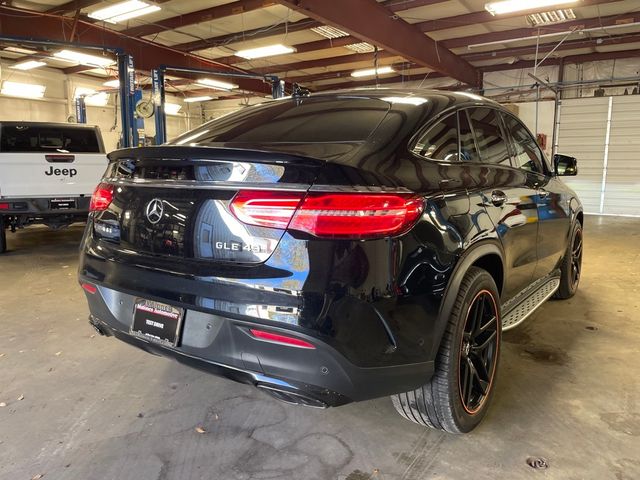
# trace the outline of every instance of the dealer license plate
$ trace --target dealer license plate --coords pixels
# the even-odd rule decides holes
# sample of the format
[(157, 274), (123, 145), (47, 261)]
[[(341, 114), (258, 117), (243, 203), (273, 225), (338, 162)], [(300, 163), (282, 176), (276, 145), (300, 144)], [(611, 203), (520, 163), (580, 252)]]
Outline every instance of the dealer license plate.
[(138, 299), (135, 303), (132, 326), (130, 331), (133, 335), (168, 346), (176, 346), (178, 343), (181, 323), (184, 316), (184, 310), (158, 302), (144, 299)]

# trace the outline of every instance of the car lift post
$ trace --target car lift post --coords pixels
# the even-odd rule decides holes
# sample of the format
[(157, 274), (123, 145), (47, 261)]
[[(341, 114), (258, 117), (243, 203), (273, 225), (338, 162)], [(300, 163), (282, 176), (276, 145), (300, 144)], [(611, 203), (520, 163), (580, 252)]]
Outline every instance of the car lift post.
[(280, 98), (284, 96), (284, 92), (285, 82), (281, 80), (277, 76), (271, 75), (248, 74), (229, 72), (224, 72), (204, 69), (177, 67), (172, 67), (163, 65), (152, 71), (152, 96), (153, 100), (156, 132), (155, 141), (157, 145), (167, 142), (166, 116), (165, 107), (165, 75), (166, 71), (212, 75), (220, 77), (237, 78), (246, 78), (261, 79), (271, 84), (271, 89), (273, 98)]
[[(136, 127), (134, 114), (135, 110), (134, 100), (135, 80), (135, 72), (133, 66), (133, 58), (129, 55), (124, 53), (122, 49), (100, 45), (81, 44), (72, 42), (68, 42), (28, 37), (22, 37), (4, 36), (0, 35), (0, 42), (23, 44), (63, 47), (80, 48), (102, 51), (106, 51), (114, 53), (117, 59), (120, 82), (119, 88), (122, 126), (122, 132), (121, 147), (138, 146), (138, 135)], [(78, 110), (78, 103), (76, 103), (76, 113), (79, 123), (82, 116)], [(86, 124), (86, 103), (84, 109), (84, 121)]]

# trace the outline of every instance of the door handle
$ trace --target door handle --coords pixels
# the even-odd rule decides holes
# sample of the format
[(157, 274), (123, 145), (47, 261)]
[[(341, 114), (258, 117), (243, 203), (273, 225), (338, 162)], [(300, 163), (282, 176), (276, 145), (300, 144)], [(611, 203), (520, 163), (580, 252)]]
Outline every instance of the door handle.
[(550, 193), (543, 188), (539, 188), (538, 191), (538, 195), (540, 199), (544, 199), (548, 197)]
[(494, 190), (491, 195), (491, 202), (494, 206), (499, 207), (503, 206), (507, 201), (508, 199), (507, 195), (502, 191), (500, 190)]

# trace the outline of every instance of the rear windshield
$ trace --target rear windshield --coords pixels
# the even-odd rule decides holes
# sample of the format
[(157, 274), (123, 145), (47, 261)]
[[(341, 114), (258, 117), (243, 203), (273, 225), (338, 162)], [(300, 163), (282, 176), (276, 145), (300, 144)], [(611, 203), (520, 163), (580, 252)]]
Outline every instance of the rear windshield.
[(40, 152), (83, 153), (101, 153), (101, 148), (95, 130), (88, 128), (76, 128), (60, 126), (26, 125), (0, 125), (0, 152)]
[(246, 108), (207, 123), (195, 130), (185, 133), (170, 143), (179, 145), (192, 144), (204, 146), (214, 143), (258, 143), (262, 144), (281, 143), (358, 142), (366, 140), (376, 129), (386, 115), (390, 107), (388, 103), (377, 99), (359, 98), (317, 99), (304, 98), (274, 101), (264, 105)]

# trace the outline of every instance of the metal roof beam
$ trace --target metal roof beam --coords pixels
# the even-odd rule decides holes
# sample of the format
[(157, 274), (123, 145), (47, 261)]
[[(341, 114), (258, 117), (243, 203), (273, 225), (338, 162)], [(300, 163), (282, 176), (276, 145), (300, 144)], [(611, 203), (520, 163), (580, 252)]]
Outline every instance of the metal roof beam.
[(340, 0), (277, 0), (282, 4), (325, 24), (332, 25), (358, 38), (418, 64), (435, 70), (471, 85), (476, 85), (479, 80), (478, 71), (470, 64), (443, 47), (439, 46), (435, 41), (422, 33), (417, 27), (389, 14), (389, 10), (374, 0), (351, 0), (347, 2)]

